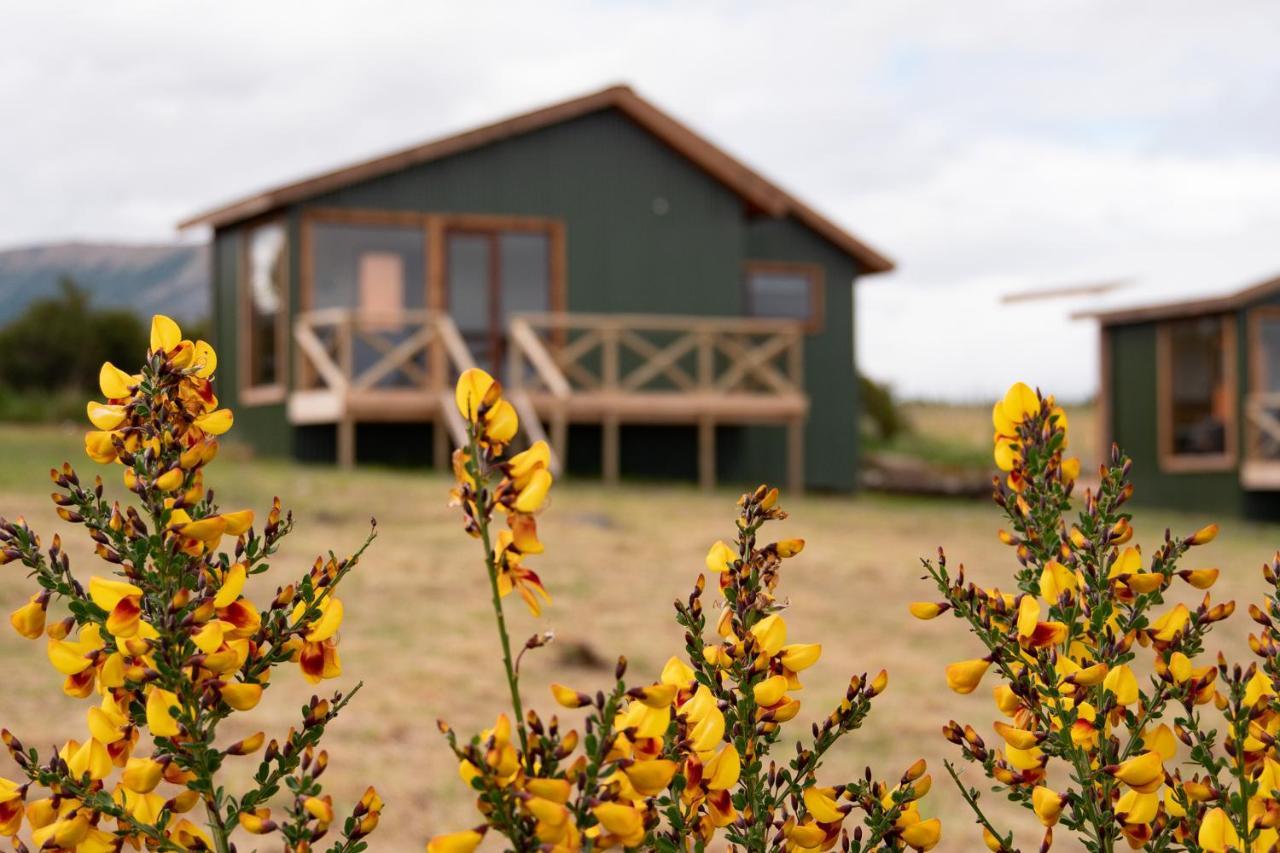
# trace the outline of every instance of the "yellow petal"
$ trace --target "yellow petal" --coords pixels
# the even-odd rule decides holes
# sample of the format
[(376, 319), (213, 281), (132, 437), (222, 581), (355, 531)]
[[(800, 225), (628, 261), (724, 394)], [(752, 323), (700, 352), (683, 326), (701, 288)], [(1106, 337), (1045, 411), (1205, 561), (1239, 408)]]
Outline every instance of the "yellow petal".
[(176, 695), (172, 692), (153, 686), (149, 692), (146, 704), (146, 714), (148, 727), (153, 735), (159, 737), (172, 737), (180, 733), (180, 727), (176, 718), (171, 715), (171, 709), (181, 709)]
[(88, 401), (86, 410), (89, 421), (99, 430), (108, 431), (116, 429), (126, 419), (126, 408), (122, 405), (100, 403), (96, 401)]
[(238, 711), (248, 711), (255, 707), (260, 701), (263, 691), (262, 685), (238, 682), (224, 685), (221, 690), (222, 698), (233, 708)]
[(197, 340), (194, 346), (194, 357), (193, 362), (196, 366), (196, 376), (207, 379), (213, 375), (217, 366), (217, 356), (212, 346), (203, 340)]
[(214, 436), (221, 435), (230, 430), (234, 422), (234, 417), (231, 409), (220, 409), (195, 418), (195, 425), (205, 433)]
[(152, 352), (166, 353), (174, 348), (181, 342), (182, 336), (181, 330), (177, 323), (165, 315), (158, 314), (153, 316), (150, 333), (150, 348)]
[(131, 394), (131, 387), (137, 384), (138, 379), (116, 367), (110, 362), (104, 362), (100, 370), (99, 379), (100, 391), (109, 399), (121, 399), (128, 398)]
[(109, 613), (121, 599), (130, 596), (141, 596), (143, 591), (135, 585), (124, 581), (116, 581), (95, 576), (90, 578), (89, 589), (90, 597), (96, 605)]
[(737, 553), (722, 541), (718, 540), (711, 547), (705, 559), (705, 564), (708, 570), (718, 574), (729, 570), (737, 557)]
[(460, 414), (469, 421), (474, 422), (479, 409), (494, 386), (494, 378), (480, 368), (470, 368), (461, 374), (455, 388), (455, 401)]
[(224, 577), (218, 592), (214, 599), (214, 606), (219, 609), (226, 608), (239, 599), (245, 585), (247, 576), (245, 564), (237, 563), (231, 566)]

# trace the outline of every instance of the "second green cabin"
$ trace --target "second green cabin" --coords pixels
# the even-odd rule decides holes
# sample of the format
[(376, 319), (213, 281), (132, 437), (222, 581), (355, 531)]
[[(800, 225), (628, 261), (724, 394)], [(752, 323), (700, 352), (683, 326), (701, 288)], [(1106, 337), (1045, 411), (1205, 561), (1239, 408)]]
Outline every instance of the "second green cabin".
[(1115, 311), (1097, 315), (1101, 325), (1101, 362), (1100, 415), (1105, 448), (1114, 440), (1134, 461), (1135, 498), (1145, 503), (1197, 511), (1220, 512), (1263, 518), (1280, 518), (1280, 279), (1273, 279), (1223, 297)]

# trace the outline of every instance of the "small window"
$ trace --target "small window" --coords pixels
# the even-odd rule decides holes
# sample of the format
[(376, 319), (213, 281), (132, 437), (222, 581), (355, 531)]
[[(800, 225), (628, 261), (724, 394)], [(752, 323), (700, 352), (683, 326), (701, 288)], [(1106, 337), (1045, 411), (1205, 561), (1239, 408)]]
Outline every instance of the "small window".
[(1234, 327), (1229, 317), (1211, 316), (1164, 323), (1160, 331), (1160, 367), (1159, 390), (1162, 401), (1159, 411), (1162, 453), (1167, 468), (1208, 469), (1230, 467), (1234, 459), (1235, 435)]
[(800, 320), (811, 331), (821, 327), (822, 294), (821, 287), (822, 279), (821, 270), (817, 265), (791, 263), (753, 262), (748, 264), (746, 272), (746, 315), (756, 317)]
[(288, 284), (287, 271), (288, 242), (284, 223), (274, 222), (253, 227), (249, 232), (246, 240), (244, 325), (245, 347), (244, 385), (246, 389), (278, 388), (284, 385), (283, 364), (285, 345), (285, 302)]

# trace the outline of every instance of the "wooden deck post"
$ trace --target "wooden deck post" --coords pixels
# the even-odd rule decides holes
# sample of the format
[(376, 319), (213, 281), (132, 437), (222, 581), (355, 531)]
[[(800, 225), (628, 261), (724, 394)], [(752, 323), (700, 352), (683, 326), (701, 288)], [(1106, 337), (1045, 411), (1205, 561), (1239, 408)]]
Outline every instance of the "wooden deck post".
[(699, 486), (704, 491), (710, 491), (714, 489), (716, 484), (716, 446), (715, 423), (714, 419), (704, 416), (699, 419), (698, 426), (698, 468)]
[(451, 455), (447, 424), (442, 411), (432, 422), (432, 466), (438, 470), (448, 470), (450, 466)]
[(787, 427), (787, 465), (788, 487), (791, 494), (797, 496), (803, 493), (805, 465), (804, 438), (805, 420), (801, 418), (796, 418), (789, 421)]
[(345, 412), (337, 423), (337, 463), (341, 469), (350, 469), (354, 467), (356, 460), (356, 438), (355, 434), (356, 426), (353, 418)]
[(620, 427), (618, 417), (613, 414), (608, 414), (602, 420), (602, 476), (606, 485), (616, 485), (619, 479), (620, 471)]
[(552, 449), (560, 462), (562, 472), (567, 469), (568, 415), (565, 404), (560, 403), (555, 406), (550, 418), (550, 437)]

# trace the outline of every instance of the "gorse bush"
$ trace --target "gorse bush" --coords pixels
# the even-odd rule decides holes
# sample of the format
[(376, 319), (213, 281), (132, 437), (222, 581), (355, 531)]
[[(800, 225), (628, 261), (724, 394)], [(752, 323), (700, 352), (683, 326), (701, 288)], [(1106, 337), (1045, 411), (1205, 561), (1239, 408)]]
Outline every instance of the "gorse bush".
[[(517, 591), (535, 616), (549, 597), (538, 574), (526, 564), (543, 551), (535, 517), (546, 501), (552, 483), (549, 448), (542, 442), (509, 457), (505, 451), (519, 429), (516, 412), (493, 377), (473, 368), (459, 379), (455, 402), (469, 425), (469, 444), (455, 452), (455, 503), (462, 508), (466, 531), (479, 540), (503, 657), (512, 715), (500, 714), (492, 728), (466, 740), (440, 724), (459, 762), (460, 776), (476, 792), (480, 826), (433, 838), (428, 853), (470, 853), (493, 831), (517, 851), (571, 851), (616, 848), (668, 851), (707, 849), (716, 839), (739, 850), (929, 850), (939, 842), (940, 822), (920, 817), (918, 802), (931, 787), (921, 760), (891, 782), (875, 781), (869, 768), (863, 778), (824, 787), (816, 779), (823, 757), (840, 738), (859, 727), (887, 683), (887, 674), (854, 676), (841, 702), (787, 760), (769, 754), (799, 710), (800, 673), (817, 663), (822, 649), (816, 644), (790, 644), (777, 592), (785, 561), (802, 552), (802, 539), (760, 540), (763, 525), (784, 519), (777, 491), (763, 486), (741, 498), (734, 543), (715, 542), (704, 561), (719, 595), (712, 639), (707, 639), (706, 577), (700, 574), (688, 599), (676, 603), (676, 619), (685, 632), (685, 656), (671, 658), (656, 679), (629, 684), (626, 659), (619, 659), (613, 684), (591, 693), (555, 683), (550, 691), (559, 705), (585, 714), (582, 732), (523, 708), (519, 680), (520, 656), (547, 643), (547, 635), (533, 635), (513, 658), (503, 599)], [(862, 812), (862, 825), (851, 832), (843, 824), (853, 810)]]
[[(960, 694), (974, 692), (989, 672), (995, 677), (996, 739), (990, 743), (974, 727), (950, 721), (943, 732), (967, 761), (989, 778), (992, 788), (1034, 813), (1045, 829), (1038, 849), (1050, 848), (1055, 827), (1064, 829), (1089, 851), (1111, 851), (1122, 843), (1134, 849), (1181, 851), (1275, 850), (1280, 819), (1280, 766), (1276, 740), (1280, 717), (1274, 679), (1280, 676), (1279, 565), (1263, 569), (1270, 591), (1264, 608), (1250, 607), (1251, 616), (1265, 629), (1249, 643), (1261, 660), (1245, 668), (1222, 659), (1201, 664), (1207, 633), (1235, 610), (1232, 602), (1165, 600), (1181, 584), (1196, 598), (1218, 579), (1218, 569), (1180, 567), (1189, 550), (1213, 540), (1218, 528), (1212, 524), (1182, 538), (1167, 533), (1146, 560), (1132, 540), (1130, 462), (1115, 449), (1075, 511), (1071, 499), (1080, 464), (1067, 456), (1067, 421), (1060, 408), (1019, 382), (994, 409), (995, 461), (1005, 475), (996, 480), (995, 498), (1012, 528), (999, 534), (1017, 558), (1012, 592), (966, 583), (964, 567), (953, 571), (943, 554), (924, 565), (942, 600), (912, 604), (913, 615), (926, 620), (948, 611), (966, 623), (983, 648), (983, 655), (947, 666), (947, 684)], [(979, 822), (985, 846), (994, 851), (1016, 851), (1013, 835), (990, 820), (979, 805), (980, 793), (946, 765)]]
[[(230, 851), (234, 828), (257, 834), (278, 833), (285, 851), (310, 851), (335, 829), (334, 853), (356, 853), (377, 824), (382, 803), (372, 787), (342, 824), (318, 781), (329, 760), (317, 747), (327, 728), (355, 691), (314, 698), (304, 707), (297, 727), (269, 742), (264, 732), (230, 742), (218, 732), (221, 722), (257, 706), (274, 669), (293, 661), (312, 683), (341, 673), (336, 640), (344, 609), (336, 591), (365, 548), (345, 559), (320, 558), (302, 579), (277, 588), (266, 609), (259, 609), (244, 593), (247, 580), (264, 572), (294, 523), (276, 499), (259, 531), (252, 510), (220, 511), (203, 473), (218, 451), (218, 438), (232, 426), (232, 412), (219, 408), (211, 386), (217, 357), (208, 343), (186, 340), (172, 319), (156, 316), (145, 361), (137, 375), (103, 363), (98, 379), (106, 402), (89, 402), (85, 451), (95, 463), (115, 463), (136, 505), (109, 502), (101, 476), (86, 485), (68, 463), (52, 472), (58, 516), (84, 529), (111, 573), (79, 581), (57, 534), (46, 547), (23, 519), (0, 520), (0, 562), (24, 565), (39, 588), (10, 618), (18, 633), (33, 640), (46, 637), (48, 659), (64, 677), (64, 693), (91, 701), (85, 736), (44, 754), (5, 729), (2, 740), (26, 778), (21, 783), (0, 778), (0, 835), (11, 836), (18, 851), (30, 849), (18, 837), (25, 827), (36, 849), (100, 853), (122, 849)], [(234, 795), (223, 780), (223, 764), (261, 753), (249, 788)], [(64, 604), (68, 615), (49, 621), (52, 606)], [(285, 799), (283, 811), (273, 817), (269, 801)]]

